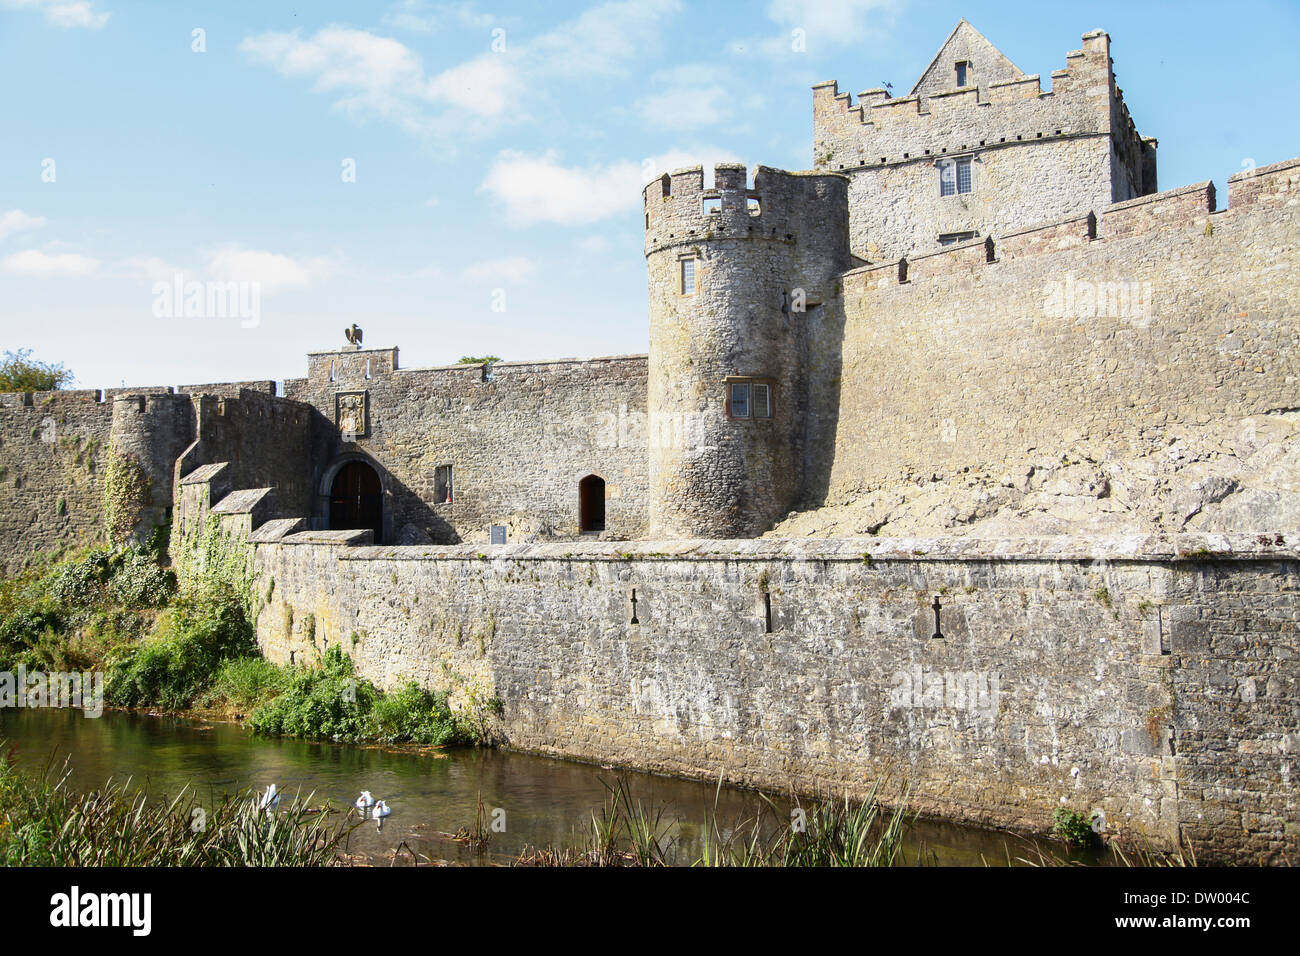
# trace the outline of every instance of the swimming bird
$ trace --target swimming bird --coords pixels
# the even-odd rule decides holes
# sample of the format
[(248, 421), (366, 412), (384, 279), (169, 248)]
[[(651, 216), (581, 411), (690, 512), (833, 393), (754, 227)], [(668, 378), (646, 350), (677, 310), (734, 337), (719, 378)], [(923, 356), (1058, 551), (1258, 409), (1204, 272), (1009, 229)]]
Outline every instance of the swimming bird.
[(364, 814), (368, 812), (375, 804), (375, 800), (369, 791), (362, 791), (358, 799), (354, 802), (354, 806)]
[(278, 807), (280, 800), (280, 795), (275, 784), (270, 784), (258, 800), (257, 809), (261, 810), (265, 810), (269, 813)]
[(371, 814), (377, 819), (386, 817), (391, 814), (391, 810), (383, 799), (375, 803)]

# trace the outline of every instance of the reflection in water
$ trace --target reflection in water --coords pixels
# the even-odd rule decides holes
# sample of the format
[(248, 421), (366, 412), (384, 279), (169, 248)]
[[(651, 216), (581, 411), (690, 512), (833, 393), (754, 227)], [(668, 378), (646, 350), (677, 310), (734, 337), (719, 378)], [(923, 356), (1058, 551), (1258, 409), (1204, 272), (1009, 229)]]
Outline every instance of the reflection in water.
[[(379, 859), (403, 844), (422, 857), (465, 864), (508, 863), (529, 846), (574, 845), (588, 831), (593, 812), (599, 812), (616, 773), (593, 766), (499, 750), (453, 750), (438, 754), (401, 753), (376, 748), (254, 737), (235, 724), (195, 722), (113, 711), (91, 720), (77, 710), (0, 710), (0, 735), (21, 765), (34, 769), (70, 757), (71, 784), (79, 788), (95, 788), (109, 778), (129, 778), (158, 797), (173, 796), (187, 784), (205, 801), (246, 788), (264, 796), (310, 796), (312, 805), (328, 804), (369, 820), (353, 831), (347, 850)], [(702, 853), (704, 831), (716, 798), (719, 826), (753, 818), (763, 805), (760, 796), (750, 792), (647, 774), (626, 774), (632, 794), (650, 810), (665, 805), (674, 862), (688, 865)], [(907, 844), (907, 861), (944, 865), (1004, 864), (1011, 858), (1034, 854), (1024, 840), (998, 832), (918, 821)], [(445, 836), (475, 824), (481, 795), (488, 845), (474, 849)], [(373, 810), (381, 799), (392, 815), (375, 820)], [(403, 848), (397, 862), (412, 860)]]

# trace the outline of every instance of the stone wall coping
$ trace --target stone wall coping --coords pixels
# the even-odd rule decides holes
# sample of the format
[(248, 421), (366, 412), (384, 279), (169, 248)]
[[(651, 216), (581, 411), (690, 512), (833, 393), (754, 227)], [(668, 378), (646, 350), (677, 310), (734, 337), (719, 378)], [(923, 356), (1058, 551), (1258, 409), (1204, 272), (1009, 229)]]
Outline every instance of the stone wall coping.
[[(771, 539), (569, 542), (527, 543), (501, 545), (463, 544), (448, 546), (357, 546), (339, 550), (341, 560), (568, 560), (591, 561), (660, 560), (746, 561), (795, 560), (870, 563), (877, 561), (1088, 561), (1147, 562), (1215, 560), (1246, 561), (1300, 559), (1300, 533), (1256, 533), (1094, 536), (1061, 535), (1048, 537), (996, 538), (991, 537)], [(305, 532), (283, 538), (279, 544), (345, 544), (369, 532)]]
[(198, 466), (180, 479), (180, 485), (202, 484), (209, 482), (229, 466), (229, 462), (216, 462)]
[(1257, 167), (1251, 170), (1245, 170), (1231, 175), (1228, 179), (1228, 183), (1248, 181), (1259, 176), (1283, 171), (1300, 165), (1300, 156), (1267, 165)]
[(251, 514), (257, 505), (273, 493), (273, 488), (261, 488), (259, 489), (246, 489), (230, 492), (211, 508), (211, 512), (215, 514)]
[(1212, 181), (1202, 182), (1133, 198), (1106, 206), (1102, 211), (1105, 214), (1137, 207), (1148, 204), (1161, 202), (1187, 195), (1205, 192), (1213, 187)]
[[(499, 361), (490, 363), (493, 369), (535, 366), (624, 361), (648, 361), (648, 354), (642, 353), (592, 357), (588, 358), (570, 357), (552, 359)], [(426, 366), (397, 369), (398, 373), (463, 370), (476, 370), (489, 363), (456, 363), (449, 365)]]

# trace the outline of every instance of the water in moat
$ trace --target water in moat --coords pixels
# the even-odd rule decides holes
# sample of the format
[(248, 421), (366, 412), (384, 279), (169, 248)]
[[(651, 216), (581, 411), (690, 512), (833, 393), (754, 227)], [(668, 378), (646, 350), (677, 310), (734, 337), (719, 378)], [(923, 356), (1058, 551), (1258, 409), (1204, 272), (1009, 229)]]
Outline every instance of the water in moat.
[[(52, 760), (60, 765), (69, 757), (70, 784), (84, 790), (129, 777), (154, 795), (172, 797), (188, 784), (205, 801), (274, 782), (287, 796), (312, 794), (311, 804), (349, 807), (363, 788), (393, 808), (382, 829), (369, 820), (352, 831), (347, 851), (381, 865), (429, 860), (471, 865), (508, 864), (529, 846), (575, 846), (583, 843), (594, 811), (598, 813), (619, 773), (600, 767), (501, 750), (456, 749), (435, 754), (255, 737), (238, 725), (110, 711), (93, 720), (78, 711), (0, 709), (0, 738), (21, 766), (37, 770)], [(754, 817), (762, 800), (753, 792), (646, 774), (623, 773), (632, 795), (650, 809), (665, 807), (671, 860), (684, 866), (699, 858), (716, 799), (719, 825)], [(1003, 865), (1022, 857), (1038, 857), (1033, 843), (1009, 834), (920, 820), (911, 829), (906, 848), (907, 861), (935, 865)], [(486, 812), (504, 808), (505, 831), (493, 833), (486, 848), (474, 850), (446, 835), (474, 824), (480, 794)], [(1060, 844), (1041, 844), (1044, 853), (1063, 856)], [(1099, 855), (1075, 855), (1080, 862), (1105, 862)]]

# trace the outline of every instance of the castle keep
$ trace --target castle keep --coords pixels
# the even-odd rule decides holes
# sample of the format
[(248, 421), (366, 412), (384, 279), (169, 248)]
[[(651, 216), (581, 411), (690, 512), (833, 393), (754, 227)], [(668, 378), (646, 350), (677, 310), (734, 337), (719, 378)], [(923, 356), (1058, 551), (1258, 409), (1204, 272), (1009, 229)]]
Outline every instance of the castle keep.
[(1292, 778), (1300, 746), (1300, 322), (1300, 159), (1232, 175), (1224, 204), (1210, 181), (1157, 193), (1156, 140), (1138, 133), (1114, 77), (1107, 33), (1087, 32), (1045, 89), (962, 20), (907, 96), (813, 87), (813, 169), (801, 172), (730, 165), (669, 171), (643, 191), (650, 314), (649, 355), (405, 369), (395, 348), (346, 347), (310, 353), (303, 379), (0, 397), (0, 558), (9, 570), (72, 540), (142, 538), (170, 522), (174, 540), (216, 526), (245, 554), (257, 580), (259, 641), (271, 659), (303, 661), (340, 644), (377, 683), (421, 682), (503, 701), (502, 739), (539, 752), (761, 786), (865, 790), (882, 772), (903, 770), (921, 811), (987, 824), (1042, 831), (1060, 804), (1103, 812), (1109, 829), (1169, 847), (1191, 841), (1202, 860), (1294, 861), (1300, 824)]

